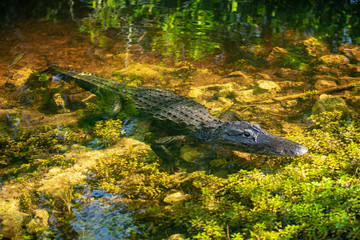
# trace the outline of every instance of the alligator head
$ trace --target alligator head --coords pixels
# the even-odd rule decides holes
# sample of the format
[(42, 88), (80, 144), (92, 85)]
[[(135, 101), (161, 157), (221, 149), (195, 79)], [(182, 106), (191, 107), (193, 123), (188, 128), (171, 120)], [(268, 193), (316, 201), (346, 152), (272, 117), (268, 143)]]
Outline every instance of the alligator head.
[(277, 136), (265, 131), (261, 129), (259, 125), (249, 123), (245, 121), (233, 121), (222, 123), (215, 131), (215, 141), (220, 145), (227, 148), (237, 151), (259, 154), (268, 155), (291, 156), (299, 156), (304, 154), (309, 150), (304, 146), (297, 143)]

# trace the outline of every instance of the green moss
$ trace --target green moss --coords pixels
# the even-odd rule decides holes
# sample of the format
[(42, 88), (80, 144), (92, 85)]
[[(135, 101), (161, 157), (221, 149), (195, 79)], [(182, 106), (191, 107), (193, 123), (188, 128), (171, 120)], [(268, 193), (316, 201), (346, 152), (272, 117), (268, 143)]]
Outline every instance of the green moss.
[[(309, 152), (303, 156), (295, 158), (270, 158), (259, 157), (258, 169), (241, 170), (236, 173), (222, 177), (200, 171), (172, 174), (160, 171), (160, 165), (154, 153), (130, 151), (127, 155), (111, 155), (98, 160), (97, 166), (91, 169), (96, 180), (90, 180), (89, 184), (121, 196), (123, 201), (127, 203), (125, 211), (132, 213), (133, 222), (139, 230), (133, 238), (145, 238), (160, 239), (179, 234), (191, 239), (232, 239), (294, 239), (298, 238), (315, 239), (332, 239), (347, 238), (356, 239), (360, 237), (360, 183), (358, 178), (360, 163), (360, 124), (356, 117), (344, 120), (341, 112), (324, 113), (312, 117), (313, 127), (306, 131), (297, 130), (287, 138), (304, 144), (309, 148)], [(70, 207), (76, 190), (71, 186), (67, 186), (56, 198), (45, 195), (46, 203), (61, 211), (58, 227), (68, 232), (71, 225)], [(110, 120), (96, 124), (95, 132), (109, 142), (121, 136), (121, 120)], [(38, 171), (54, 165), (65, 167), (77, 160), (66, 160), (61, 154), (47, 158), (33, 160), (19, 169), (36, 166)], [(34, 135), (19, 137), (17, 141), (26, 142), (38, 149), (44, 149), (51, 141), (52, 137), (41, 130)], [(28, 192), (23, 194), (20, 203), (20, 209), (28, 209), (27, 214), (37, 208), (38, 202), (35, 194)], [(225, 162), (221, 159), (208, 163), (215, 166), (224, 166)], [(181, 197), (169, 202), (175, 193)]]
[(170, 72), (170, 76), (176, 77), (182, 80), (183, 81), (188, 80), (193, 74), (196, 70), (196, 69), (191, 63), (185, 62), (182, 64), (186, 65), (178, 70), (177, 70)]
[[(190, 174), (177, 174), (173, 175), (159, 172), (157, 164), (151, 163), (146, 155), (131, 154), (125, 157), (114, 156), (110, 159), (103, 160), (98, 168), (94, 169), (103, 187), (109, 191), (114, 191), (126, 197), (130, 209), (145, 209), (134, 217), (140, 228), (147, 229), (142, 237), (162, 238), (165, 231), (170, 235), (180, 233), (195, 239), (228, 239), (229, 235), (236, 239), (257, 238), (261, 239), (326, 238), (358, 238), (360, 234), (360, 223), (358, 217), (360, 213), (359, 182), (357, 178), (360, 161), (360, 145), (359, 122), (355, 119), (348, 121), (342, 120), (340, 111), (313, 116), (314, 128), (306, 132), (298, 130), (289, 138), (305, 144), (309, 149), (309, 153), (296, 159), (280, 158), (263, 162), (259, 169), (249, 170), (242, 170), (225, 178), (220, 178), (204, 172), (194, 172)], [(181, 201), (162, 201), (175, 192), (180, 192), (188, 197)]]
[(56, 129), (54, 129), (49, 126), (41, 126), (34, 129), (28, 129), (26, 130), (19, 128), (16, 134), (12, 134), (7, 136), (2, 136), (0, 140), (0, 163), (4, 166), (21, 161), (22, 162), (29, 162), (35, 159), (45, 155), (49, 153), (53, 153), (58, 150), (59, 146), (59, 140), (56, 134)]
[(97, 122), (94, 128), (94, 136), (100, 139), (100, 142), (106, 146), (108, 146), (115, 143), (120, 140), (124, 132), (122, 129), (122, 121), (118, 119), (119, 120), (108, 119), (110, 120), (105, 121), (101, 121)]
[(80, 128), (83, 128), (89, 130), (95, 126), (96, 122), (105, 119), (109, 118), (120, 119), (128, 118), (138, 114), (138, 112), (136, 104), (132, 103), (130, 99), (119, 96), (106, 91), (101, 91), (103, 92), (97, 93), (101, 96), (94, 101), (85, 103), (86, 109), (78, 113), (83, 117), (78, 124)]

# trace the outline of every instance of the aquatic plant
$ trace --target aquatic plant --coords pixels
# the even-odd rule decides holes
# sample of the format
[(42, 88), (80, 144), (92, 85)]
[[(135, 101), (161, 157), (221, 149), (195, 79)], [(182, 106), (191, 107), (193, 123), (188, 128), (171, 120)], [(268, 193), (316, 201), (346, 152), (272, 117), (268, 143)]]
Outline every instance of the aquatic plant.
[(54, 84), (46, 73), (38, 72), (34, 72), (36, 73), (31, 74), (26, 83), (26, 90), (20, 96), (22, 103), (28, 106), (33, 106), (38, 108), (40, 112), (49, 113), (56, 113), (59, 109), (53, 97), (54, 94), (61, 93), (61, 89), (50, 87), (51, 84)]
[(108, 146), (117, 142), (121, 138), (124, 133), (122, 129), (122, 121), (119, 119), (116, 120), (110, 119), (106, 121), (101, 121), (97, 122), (94, 128), (94, 136), (100, 139), (100, 142), (106, 146)]
[[(116, 234), (124, 239), (149, 238), (162, 238), (180, 234), (186, 237), (197, 239), (239, 239), (258, 238), (262, 239), (325, 238), (360, 238), (360, 197), (360, 183), (358, 179), (360, 163), (360, 124), (357, 118), (344, 119), (341, 112), (324, 113), (312, 116), (312, 128), (306, 132), (295, 128), (295, 133), (287, 138), (303, 143), (309, 148), (309, 154), (296, 158), (268, 158), (260, 157), (250, 160), (255, 162), (258, 169), (250, 168), (222, 178), (200, 170), (190, 173), (180, 172), (173, 174), (161, 171), (158, 160), (152, 152), (129, 151), (126, 155), (115, 154), (98, 159), (97, 164), (90, 169), (94, 175), (87, 182), (98, 189), (80, 197), (70, 182), (57, 191), (48, 184), (39, 190), (44, 193), (42, 203), (53, 209), (58, 209), (58, 227), (63, 231), (71, 231), (72, 226), (80, 237), (111, 236)], [(22, 176), (17, 179), (19, 183), (35, 178), (49, 166), (69, 167), (76, 159), (66, 159), (61, 155), (56, 155), (43, 160), (35, 159), (16, 171), (22, 171)], [(16, 220), (19, 228), (28, 222), (20, 210), (29, 213), (37, 209), (39, 202), (38, 196), (34, 192), (25, 190), (16, 208), (17, 216)], [(33, 135), (21, 134), (17, 136), (21, 139), (25, 137), (33, 139), (27, 143), (33, 145), (35, 149), (41, 149), (49, 144), (49, 139), (53, 139), (55, 133), (50, 133), (50, 137), (41, 131)], [(108, 127), (116, 128), (121, 125), (119, 121), (113, 119), (107, 127), (105, 122), (98, 123), (98, 130)], [(2, 208), (1, 213), (5, 221), (11, 221), (10, 212)], [(19, 234), (23, 236), (30, 236), (26, 229)], [(7, 237), (15, 233), (7, 232)], [(15, 172), (7, 171), (17, 177)], [(108, 135), (104, 132), (105, 138), (113, 134)], [(75, 221), (71, 215), (75, 213)], [(43, 141), (39, 141), (40, 135)]]
[[(260, 169), (242, 170), (223, 178), (197, 171), (190, 174), (179, 174), (171, 175), (159, 172), (157, 165), (148, 161), (146, 155), (142, 157), (132, 155), (124, 157), (114, 156), (109, 160), (103, 160), (99, 167), (93, 170), (101, 183), (101, 187), (126, 197), (129, 209), (144, 209), (133, 216), (135, 222), (139, 223), (139, 228), (146, 228), (148, 232), (141, 232), (141, 237), (164, 237), (180, 233), (196, 239), (226, 239), (230, 237), (236, 239), (257, 238), (264, 239), (291, 239), (299, 237), (312, 238), (360, 238), (360, 223), (358, 218), (360, 214), (359, 181), (357, 177), (360, 164), (360, 125), (358, 119), (342, 120), (340, 111), (313, 116), (314, 129), (304, 132), (298, 130), (289, 138), (306, 144), (310, 153), (295, 159), (271, 158), (259, 165)], [(167, 200), (169, 195), (173, 196), (171, 201)]]
[(30, 162), (38, 158), (42, 155), (53, 153), (57, 151), (59, 147), (59, 140), (56, 134), (56, 129), (52, 128), (49, 126), (40, 126), (36, 128), (18, 131), (15, 137), (11, 138), (9, 135), (0, 137), (0, 164), (4, 166), (21, 161), (25, 163)]

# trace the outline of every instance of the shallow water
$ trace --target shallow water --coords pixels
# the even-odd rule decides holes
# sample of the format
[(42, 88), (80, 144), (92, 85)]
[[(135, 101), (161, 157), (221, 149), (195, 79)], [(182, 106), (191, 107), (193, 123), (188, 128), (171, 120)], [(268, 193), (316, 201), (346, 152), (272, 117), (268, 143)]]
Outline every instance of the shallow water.
[[(179, 1), (175, 2), (159, 1), (152, 3), (144, 1), (135, 2), (117, 1), (72, 1), (46, 5), (33, 1), (22, 6), (9, 4), (3, 7), (17, 12), (18, 19), (7, 15), (3, 22), (0, 50), (1, 83), (7, 86), (3, 94), (2, 105), (10, 92), (17, 93), (32, 71), (45, 69), (49, 63), (94, 73), (104, 77), (113, 78), (120, 74), (130, 76), (128, 82), (136, 84), (156, 86), (176, 91), (185, 96), (192, 86), (200, 86), (231, 82), (237, 82), (241, 86), (253, 88), (256, 80), (292, 81), (297, 83), (281, 86), (282, 95), (305, 92), (313, 89), (313, 80), (311, 75), (317, 75), (309, 66), (316, 58), (297, 46), (313, 36), (324, 44), (324, 49), (319, 50), (321, 55), (339, 52), (339, 46), (350, 43), (359, 44), (358, 1), (341, 4), (331, 0), (327, 4), (306, 2), (301, 5), (291, 5), (276, 1), (272, 3), (258, 1), (254, 3), (235, 1), (224, 2), (210, 1)], [(271, 59), (278, 48), (287, 50), (289, 57), (275, 62)], [(237, 73), (228, 75), (238, 71), (250, 77), (250, 80), (239, 77)], [(247, 106), (234, 105), (236, 111), (243, 111)], [(28, 9), (33, 9), (32, 14), (26, 13)], [(357, 60), (351, 59), (352, 63), (356, 65)], [(252, 117), (245, 113), (246, 118)]]
[[(144, 1), (107, 1), (64, 1), (59, 4), (46, 4), (46, 1), (31, 1), (23, 6), (10, 4), (5, 5), (6, 16), (4, 20), (1, 41), (1, 66), (4, 77), (12, 73), (11, 69), (24, 66), (34, 69), (43, 69), (49, 62), (64, 66), (73, 67), (92, 72), (100, 73), (108, 77), (113, 71), (128, 67), (135, 62), (153, 63), (168, 66), (174, 66), (185, 61), (222, 74), (240, 68), (239, 64), (244, 62), (257, 67), (269, 67), (259, 53), (265, 54), (275, 47), (286, 48), (313, 35), (328, 44), (331, 52), (336, 52), (340, 44), (349, 43), (359, 44), (359, 4), (356, 0), (345, 4), (337, 1), (327, 1), (327, 3), (315, 3), (305, 1), (301, 4), (285, 4), (280, 1), (268, 2), (226, 1), (222, 2), (214, 1), (158, 1), (151, 3)], [(8, 13), (16, 11), (16, 19)], [(23, 13), (32, 8), (32, 15)]]

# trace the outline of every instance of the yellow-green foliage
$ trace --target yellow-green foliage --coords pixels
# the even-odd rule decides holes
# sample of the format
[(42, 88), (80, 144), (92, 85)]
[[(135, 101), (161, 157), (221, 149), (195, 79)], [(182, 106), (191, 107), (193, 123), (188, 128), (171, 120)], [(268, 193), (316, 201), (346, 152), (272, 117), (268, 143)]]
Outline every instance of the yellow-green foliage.
[(23, 163), (27, 164), (30, 163), (35, 165), (44, 167), (55, 166), (60, 166), (64, 167), (69, 166), (70, 162), (61, 155), (53, 156), (54, 153), (59, 153), (61, 145), (70, 145), (74, 143), (83, 141), (79, 134), (67, 128), (60, 129), (45, 125), (38, 126), (34, 128), (26, 129), (20, 124), (16, 131), (13, 130), (0, 136), (0, 166), (6, 166), (15, 163)]
[(30, 161), (37, 158), (47, 153), (52, 153), (56, 151), (59, 147), (59, 140), (56, 134), (57, 130), (52, 128), (49, 126), (43, 126), (33, 129), (24, 130), (20, 128), (15, 137), (11, 137), (10, 135), (0, 137), (0, 165), (7, 165), (16, 162), (20, 160), (26, 162)]
[(27, 215), (19, 211), (19, 205), (18, 201), (9, 202), (0, 200), (0, 215), (2, 220), (1, 223), (0, 239), (4, 238), (13, 239), (20, 239), (20, 237), (23, 233), (22, 226), (21, 228), (21, 223)]
[[(98, 166), (93, 170), (101, 180), (102, 186), (109, 190), (121, 191), (126, 197), (133, 198), (139, 198), (139, 197), (151, 199), (157, 198), (169, 184), (168, 174), (159, 171), (159, 165), (149, 153), (145, 152), (131, 152), (126, 156), (124, 157), (113, 155), (109, 158), (100, 160)], [(117, 186), (113, 186), (112, 183), (116, 183), (120, 184)]]
[[(225, 178), (221, 178), (202, 172), (194, 172), (190, 174), (179, 174), (171, 175), (159, 172), (157, 164), (149, 162), (148, 157), (134, 154), (124, 157), (114, 156), (110, 159), (102, 160), (99, 168), (93, 170), (102, 183), (102, 187), (110, 191), (114, 191), (128, 199), (129, 207), (135, 211), (142, 209), (135, 217), (137, 224), (144, 229), (142, 237), (164, 238), (168, 235), (181, 233), (195, 239), (256, 239), (292, 239), (296, 238), (315, 239), (356, 239), (360, 238), (360, 182), (358, 178), (360, 158), (360, 146), (359, 122), (355, 120), (341, 120), (341, 112), (324, 113), (319, 116), (312, 116), (315, 128), (306, 132), (298, 130), (290, 138), (306, 145), (310, 150), (306, 155), (296, 158), (286, 164), (278, 158), (279, 165), (271, 159), (271, 166), (265, 163), (260, 169), (242, 170)], [(162, 200), (175, 191), (179, 193), (179, 198), (166, 203)]]
[[(174, 234), (181, 234), (191, 239), (294, 239), (298, 238), (311, 239), (360, 239), (360, 183), (359, 178), (360, 152), (360, 124), (357, 119), (343, 120), (341, 111), (312, 116), (313, 128), (307, 131), (296, 130), (289, 138), (304, 144), (309, 148), (309, 152), (303, 156), (295, 158), (268, 158), (266, 162), (262, 157), (257, 169), (242, 170), (225, 178), (218, 177), (201, 171), (190, 173), (178, 173), (172, 174), (160, 171), (157, 159), (149, 152), (139, 152), (131, 151), (125, 156), (113, 155), (99, 159), (98, 165), (90, 170), (95, 174), (95, 180), (96, 187), (119, 195), (127, 206), (139, 231), (134, 238), (149, 239), (162, 239)], [(15, 174), (19, 171), (24, 175), (29, 167), (37, 170), (28, 172), (28, 177), (36, 177), (37, 172), (45, 171), (50, 166), (60, 166), (65, 168), (71, 165), (74, 159), (66, 159), (61, 155), (50, 155), (45, 151), (54, 152), (60, 142), (59, 133), (47, 126), (36, 130), (22, 130), (15, 139), (4, 138), (11, 151), (7, 153), (6, 148), (1, 148), (6, 157), (19, 156), (28, 162), (13, 170), (8, 170), (8, 175)], [(72, 185), (68, 185), (55, 191), (55, 195), (45, 194), (46, 204), (52, 208), (60, 210), (58, 228), (65, 232), (70, 231), (71, 205), (76, 192)], [(117, 120), (97, 123), (94, 131), (100, 139), (110, 144), (121, 137), (121, 121)], [(39, 202), (34, 192), (23, 193), (16, 210), (30, 214), (37, 208)], [(15, 219), (8, 216), (12, 210), (6, 211), (2, 205), (2, 217), (12, 221), (18, 221), (17, 225), (21, 226), (26, 223), (23, 215)], [(28, 148), (29, 153), (22, 152), (22, 144)], [(6, 232), (7, 236), (18, 236), (12, 232)], [(24, 176), (19, 180), (26, 181)], [(45, 153), (48, 158), (41, 157)]]
[(94, 128), (94, 135), (99, 138), (101, 142), (107, 146), (116, 143), (122, 136), (124, 132), (122, 129), (122, 121), (119, 119), (116, 120), (110, 119), (106, 121), (101, 121), (97, 122)]
[[(19, 126), (15, 134), (12, 132), (2, 135), (0, 149), (0, 156), (2, 161), (2, 182), (4, 186), (0, 195), (4, 197), (0, 202), (0, 217), (2, 220), (0, 228), (0, 238), (3, 237), (10, 239), (40, 239), (38, 235), (43, 233), (46, 230), (36, 217), (32, 218), (33, 214), (45, 205), (51, 209), (56, 208), (55, 212), (62, 216), (64, 211), (69, 211), (73, 197), (73, 186), (68, 183), (64, 183), (65, 177), (55, 183), (44, 184), (39, 182), (44, 181), (44, 176), (51, 168), (56, 166), (58, 170), (73, 166), (75, 159), (71, 158), (67, 158), (63, 155), (58, 154), (60, 150), (61, 144), (68, 143), (75, 139), (73, 132), (68, 129), (65, 133), (49, 126), (40, 126), (33, 129), (26, 129)], [(41, 194), (39, 186), (43, 188), (46, 186), (57, 194)], [(47, 218), (42, 221), (47, 224)], [(60, 189), (59, 186), (65, 186)]]

